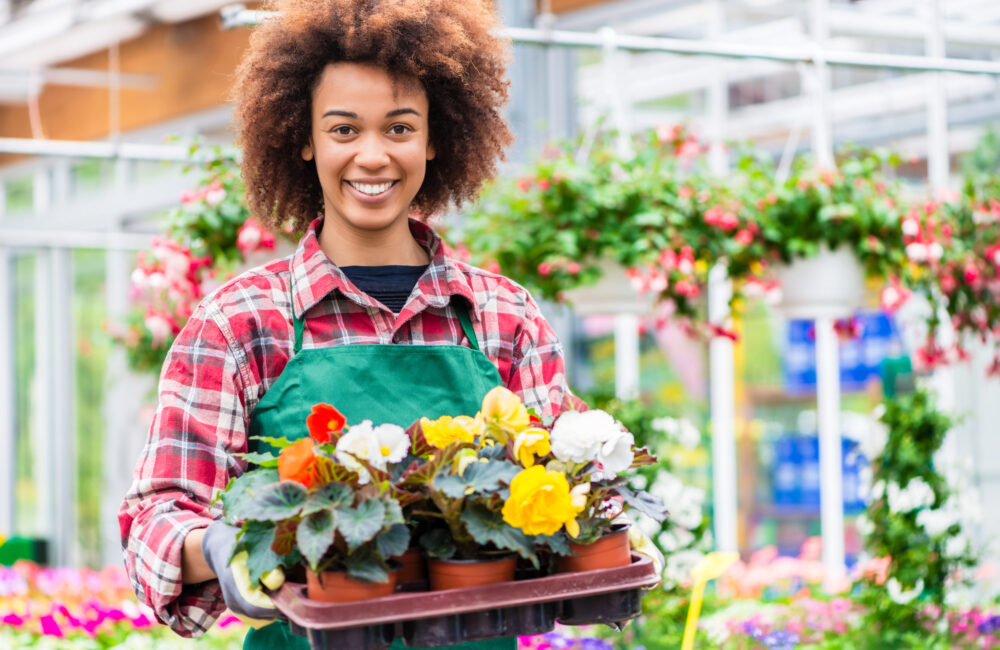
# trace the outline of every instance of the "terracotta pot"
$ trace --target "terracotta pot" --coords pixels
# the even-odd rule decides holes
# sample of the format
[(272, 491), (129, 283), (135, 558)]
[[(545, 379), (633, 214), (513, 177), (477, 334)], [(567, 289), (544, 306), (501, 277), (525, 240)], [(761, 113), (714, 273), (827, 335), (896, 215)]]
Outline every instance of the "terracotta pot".
[(570, 548), (575, 556), (563, 556), (558, 559), (558, 569), (560, 573), (586, 571), (621, 567), (631, 565), (631, 553), (627, 534), (628, 530), (626, 525), (607, 534), (590, 544), (583, 544), (569, 543)]
[(342, 603), (368, 600), (390, 595), (394, 593), (399, 570), (389, 572), (389, 580), (384, 583), (370, 583), (350, 578), (345, 572), (335, 571), (322, 572), (319, 576), (311, 570), (307, 570), (307, 594), (309, 599), (322, 602)]
[(431, 589), (435, 591), (483, 585), (509, 581), (513, 581), (516, 564), (516, 556), (510, 556), (492, 560), (450, 560), (432, 559), (428, 561), (428, 571)]
[(418, 583), (426, 583), (427, 579), (427, 565), (421, 549), (413, 548), (408, 550), (402, 555), (392, 558), (402, 565), (398, 573), (397, 584), (402, 587), (406, 585), (412, 585)]

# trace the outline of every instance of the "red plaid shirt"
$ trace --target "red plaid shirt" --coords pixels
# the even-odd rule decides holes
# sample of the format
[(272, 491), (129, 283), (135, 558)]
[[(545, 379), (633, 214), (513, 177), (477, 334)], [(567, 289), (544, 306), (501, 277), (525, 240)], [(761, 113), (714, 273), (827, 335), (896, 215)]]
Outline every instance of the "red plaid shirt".
[(226, 608), (217, 581), (183, 586), (181, 578), (181, 555), (184, 536), (221, 516), (221, 504), (209, 505), (216, 492), (245, 470), (246, 464), (232, 454), (246, 451), (249, 416), (293, 355), (294, 334), (291, 314), (306, 318), (303, 349), (352, 344), (468, 344), (451, 301), (454, 295), (468, 300), (480, 348), (496, 366), (507, 387), (521, 396), (525, 404), (545, 415), (555, 415), (568, 395), (561, 345), (528, 292), (514, 282), (448, 257), (439, 237), (429, 227), (411, 221), (411, 232), (432, 257), (430, 265), (399, 315), (356, 288), (320, 249), (317, 238), (320, 219), (312, 224), (293, 255), (252, 270), (225, 284), (201, 303), (178, 336), (165, 360), (159, 382), (159, 403), (147, 443), (137, 463), (132, 484), (118, 513), (126, 568), (137, 596), (152, 608), (160, 620), (182, 636), (197, 636), (206, 631)]

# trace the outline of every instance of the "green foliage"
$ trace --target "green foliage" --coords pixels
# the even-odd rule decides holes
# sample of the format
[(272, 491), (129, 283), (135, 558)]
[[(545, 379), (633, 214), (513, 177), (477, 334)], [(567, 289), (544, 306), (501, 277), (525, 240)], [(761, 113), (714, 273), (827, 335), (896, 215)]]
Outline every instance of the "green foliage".
[(470, 494), (484, 495), (494, 493), (501, 488), (501, 483), (508, 484), (520, 470), (518, 466), (510, 462), (496, 460), (488, 462), (475, 462), (469, 465), (462, 474), (444, 473), (438, 474), (434, 480), (434, 488), (450, 498), (458, 499)]
[(537, 569), (539, 564), (535, 551), (534, 540), (505, 522), (499, 512), (492, 511), (480, 505), (472, 505), (463, 511), (461, 518), (468, 532), (477, 543), (485, 547), (493, 546), (499, 549), (517, 552), (520, 556), (530, 560)]

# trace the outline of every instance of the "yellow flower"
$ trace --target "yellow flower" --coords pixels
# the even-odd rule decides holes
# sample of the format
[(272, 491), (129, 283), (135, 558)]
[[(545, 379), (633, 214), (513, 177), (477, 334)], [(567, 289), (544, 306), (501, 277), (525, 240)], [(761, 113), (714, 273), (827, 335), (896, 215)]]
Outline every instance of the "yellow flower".
[(463, 475), (466, 468), (471, 464), (479, 460), (477, 452), (473, 449), (466, 448), (459, 451), (452, 463), (452, 473), (458, 475)]
[(510, 485), (510, 495), (502, 510), (503, 520), (528, 535), (552, 535), (565, 525), (568, 533), (574, 537), (579, 534), (579, 527), (575, 518), (582, 508), (571, 493), (568, 482), (562, 473), (546, 470), (544, 466), (534, 465), (515, 476)]
[(700, 259), (695, 261), (694, 266), (695, 273), (699, 275), (703, 275), (708, 269), (708, 266), (706, 261)]
[(474, 419), (468, 416), (459, 416), (453, 417), (445, 415), (435, 420), (431, 420), (425, 417), (421, 418), (421, 428), (428, 443), (435, 447), (442, 449), (454, 442), (472, 443), (479, 427)]
[(524, 429), (530, 424), (529, 414), (518, 396), (503, 386), (497, 386), (489, 391), (483, 399), (480, 415), (493, 434), (498, 434), (499, 441), (505, 444), (511, 435)]
[(550, 453), (551, 448), (549, 438), (549, 434), (545, 429), (534, 427), (526, 430), (516, 435), (514, 445), (514, 454), (516, 459), (526, 468), (534, 465), (535, 457), (543, 457)]

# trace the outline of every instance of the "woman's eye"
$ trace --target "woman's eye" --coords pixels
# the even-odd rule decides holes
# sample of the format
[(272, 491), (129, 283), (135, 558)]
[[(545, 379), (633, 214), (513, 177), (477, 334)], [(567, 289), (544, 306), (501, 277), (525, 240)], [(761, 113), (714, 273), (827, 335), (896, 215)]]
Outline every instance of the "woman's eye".
[(338, 135), (345, 136), (351, 135), (352, 131), (353, 131), (351, 127), (347, 126), (339, 126), (334, 128), (334, 132)]
[(411, 129), (407, 126), (402, 124), (398, 124), (390, 127), (390, 132), (395, 135), (402, 135), (408, 133)]

